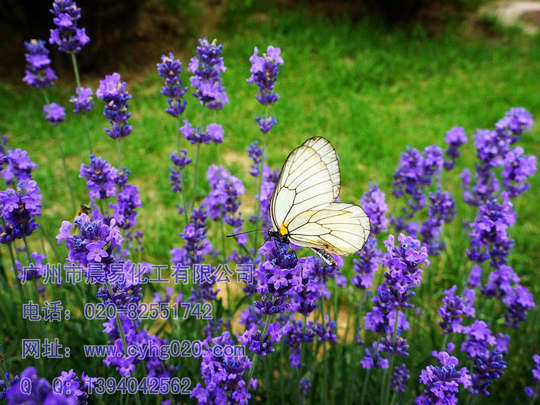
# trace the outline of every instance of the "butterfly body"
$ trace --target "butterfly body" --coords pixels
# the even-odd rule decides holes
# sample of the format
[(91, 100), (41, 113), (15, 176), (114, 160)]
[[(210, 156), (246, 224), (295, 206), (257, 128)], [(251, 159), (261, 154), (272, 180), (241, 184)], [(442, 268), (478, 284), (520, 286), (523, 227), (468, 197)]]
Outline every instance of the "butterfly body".
[(288, 243), (289, 241), (289, 237), (288, 239), (287, 235), (284, 235), (279, 232), (271, 230), (269, 230), (268, 233), (269, 238), (272, 238), (282, 243)]
[(370, 228), (369, 219), (361, 207), (351, 204), (336, 202), (340, 189), (340, 174), (337, 155), (329, 141), (321, 137), (315, 137), (309, 139), (290, 153), (283, 167), (271, 200), (270, 209), (272, 228), (269, 232), (269, 236), (281, 242), (290, 242), (296, 245), (310, 248), (328, 264), (335, 264), (331, 254), (342, 255), (352, 254), (361, 249), (369, 236)]

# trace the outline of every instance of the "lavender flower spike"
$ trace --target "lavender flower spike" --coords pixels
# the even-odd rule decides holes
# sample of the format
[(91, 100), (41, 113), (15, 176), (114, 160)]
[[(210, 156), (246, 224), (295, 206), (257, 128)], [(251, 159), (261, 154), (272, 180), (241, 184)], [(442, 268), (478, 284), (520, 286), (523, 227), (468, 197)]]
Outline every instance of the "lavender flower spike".
[(105, 79), (100, 81), (100, 85), (96, 92), (96, 96), (104, 101), (105, 105), (104, 112), (104, 116), (110, 120), (111, 128), (105, 128), (106, 133), (113, 139), (127, 137), (131, 132), (133, 127), (126, 122), (132, 114), (128, 112), (128, 101), (132, 98), (126, 89), (126, 82), (122, 82), (119, 73), (114, 73), (111, 75), (106, 75)]
[(73, 0), (54, 0), (52, 8), (50, 11), (54, 16), (53, 22), (56, 28), (50, 30), (50, 34), (49, 43), (57, 45), (60, 52), (73, 53), (78, 53), (90, 40), (84, 28), (78, 28), (77, 23), (81, 16), (81, 10)]
[(23, 81), (29, 85), (39, 89), (46, 87), (52, 86), (57, 77), (50, 65), (51, 62), (48, 56), (49, 51), (45, 46), (45, 41), (41, 40), (33, 39), (28, 42), (24, 42), (27, 52), (25, 56), (27, 64)]
[(419, 381), (426, 386), (424, 393), (416, 398), (415, 403), (419, 405), (443, 404), (454, 405), (458, 403), (457, 395), (459, 391), (459, 384), (466, 388), (471, 387), (471, 378), (465, 366), (458, 370), (458, 359), (447, 352), (442, 351), (438, 353), (434, 352), (433, 355), (439, 362), (441, 366), (434, 366), (430, 365), (422, 370)]
[(189, 87), (184, 87), (180, 76), (182, 69), (182, 65), (180, 60), (174, 58), (172, 52), (167, 55), (163, 55), (161, 58), (161, 63), (157, 64), (157, 70), (159, 75), (165, 79), (166, 84), (162, 87), (161, 94), (168, 97), (169, 106), (165, 111), (172, 116), (179, 117), (184, 112), (187, 102), (183, 98)]

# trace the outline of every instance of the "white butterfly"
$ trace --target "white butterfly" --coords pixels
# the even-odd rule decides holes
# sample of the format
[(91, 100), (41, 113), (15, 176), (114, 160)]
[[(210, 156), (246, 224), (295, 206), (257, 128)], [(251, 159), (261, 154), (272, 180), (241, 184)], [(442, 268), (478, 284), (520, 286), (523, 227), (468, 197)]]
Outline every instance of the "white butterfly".
[(290, 153), (285, 162), (271, 199), (270, 212), (272, 227), (268, 235), (284, 242), (290, 242), (296, 245), (310, 248), (328, 264), (336, 264), (330, 254), (345, 255), (353, 254), (363, 247), (370, 233), (370, 225), (369, 218), (361, 207), (351, 204), (335, 202), (340, 193), (340, 173), (337, 154), (329, 141), (321, 137), (315, 137), (309, 139)]

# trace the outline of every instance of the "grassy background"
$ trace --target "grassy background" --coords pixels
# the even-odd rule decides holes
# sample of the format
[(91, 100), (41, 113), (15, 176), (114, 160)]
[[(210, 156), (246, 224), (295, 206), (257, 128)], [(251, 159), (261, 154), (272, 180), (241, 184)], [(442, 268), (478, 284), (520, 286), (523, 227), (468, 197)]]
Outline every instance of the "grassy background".
[[(473, 213), (462, 201), (459, 186), (458, 170), (474, 163), (473, 133), (478, 128), (490, 128), (510, 107), (523, 106), (540, 120), (540, 64), (540, 37), (526, 37), (517, 32), (499, 31), (488, 35), (463, 24), (450, 24), (435, 35), (428, 35), (420, 25), (406, 29), (392, 29), (381, 23), (365, 20), (353, 23), (345, 19), (329, 19), (317, 14), (290, 12), (246, 15), (226, 27), (202, 28), (201, 33), (224, 43), (224, 58), (228, 69), (223, 78), (231, 102), (215, 118), (225, 128), (225, 142), (219, 146), (202, 146), (202, 174), (210, 163), (220, 163), (245, 181), (247, 193), (241, 209), (246, 215), (253, 211), (255, 184), (247, 174), (250, 162), (245, 153), (247, 145), (260, 137), (254, 117), (264, 112), (253, 97), (256, 89), (245, 81), (250, 74), (248, 59), (255, 47), (264, 48), (270, 44), (281, 48), (285, 63), (280, 72), (277, 89), (282, 99), (270, 109), (279, 122), (267, 139), (267, 158), (272, 167), (279, 167), (290, 150), (312, 136), (324, 136), (332, 142), (339, 154), (342, 177), (342, 200), (358, 201), (370, 180), (380, 184), (394, 213), (400, 203), (390, 195), (392, 174), (406, 145), (420, 149), (434, 143), (444, 147), (444, 133), (454, 126), (464, 126), (469, 139), (457, 169), (443, 176), (445, 187), (454, 192), (458, 201), (459, 213), (454, 224), (446, 229), (444, 236), (451, 247), (430, 268), (438, 294), (421, 294), (421, 308), (426, 313), (433, 312), (443, 290), (460, 279), (470, 266), (464, 259), (467, 242), (460, 223)], [(155, 70), (154, 60), (146, 66), (134, 66), (128, 61), (118, 61), (118, 69), (133, 96), (131, 105), (133, 132), (123, 143), (123, 162), (131, 171), (131, 182), (139, 186), (143, 205), (140, 211), (138, 228), (144, 231), (145, 250), (143, 258), (153, 263), (168, 263), (170, 249), (181, 244), (182, 219), (175, 211), (176, 196), (171, 192), (168, 183), (168, 155), (175, 147), (176, 120), (163, 112), (167, 100), (158, 93), (162, 83)], [(39, 92), (13, 82), (0, 81), (0, 130), (10, 137), (8, 145), (25, 149), (40, 166), (35, 175), (44, 195), (42, 225), (51, 236), (55, 235), (61, 220), (74, 217), (65, 184), (55, 135), (60, 137), (67, 153), (70, 174), (79, 202), (87, 202), (83, 180), (77, 178), (80, 162), (89, 162), (82, 119), (68, 111), (67, 121), (54, 130), (41, 116), (43, 100)], [(540, 260), (539, 209), (538, 194), (539, 176), (531, 180), (531, 191), (517, 199), (518, 221), (511, 233), (517, 243), (509, 262), (538, 299), (540, 291), (537, 264)], [(535, 313), (513, 337), (509, 368), (493, 399), (523, 398), (522, 387), (530, 381), (531, 355), (539, 349), (539, 328), (534, 325)], [(422, 368), (429, 360), (429, 352), (442, 341), (434, 314), (422, 318), (415, 335), (432, 341), (427, 344), (422, 339), (412, 343), (411, 365)], [(103, 131), (102, 105), (99, 101), (88, 117), (90, 130), (96, 153), (116, 165), (116, 145)], [(61, 77), (60, 84), (49, 91), (52, 100), (66, 105), (74, 86), (70, 75)], [(539, 124), (521, 142), (527, 154), (540, 155)], [(195, 47), (194, 38), (177, 44), (174, 50), (186, 67)], [(185, 118), (199, 123), (201, 107), (189, 96)], [(96, 88), (99, 79), (82, 75), (82, 83)], [(33, 250), (39, 250), (40, 238), (35, 235), (29, 240)], [(206, 114), (206, 123), (214, 119), (212, 114)]]

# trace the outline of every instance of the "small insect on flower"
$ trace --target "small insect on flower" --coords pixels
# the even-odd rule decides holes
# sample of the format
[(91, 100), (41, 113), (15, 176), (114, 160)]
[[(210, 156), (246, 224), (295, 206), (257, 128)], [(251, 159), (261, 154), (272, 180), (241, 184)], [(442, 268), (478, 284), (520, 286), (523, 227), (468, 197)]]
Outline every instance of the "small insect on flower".
[(82, 214), (85, 214), (89, 216), (91, 215), (91, 207), (87, 204), (85, 204), (81, 203), (79, 209), (78, 209), (74, 218), (73, 221)]
[(290, 153), (283, 167), (271, 200), (270, 209), (272, 228), (267, 235), (283, 242), (291, 242), (299, 246), (310, 248), (328, 264), (332, 266), (335, 262), (330, 254), (343, 255), (354, 254), (363, 247), (370, 234), (370, 221), (363, 209), (356, 205), (336, 202), (340, 189), (340, 173), (337, 154), (329, 141), (321, 137), (315, 137), (309, 139)]

